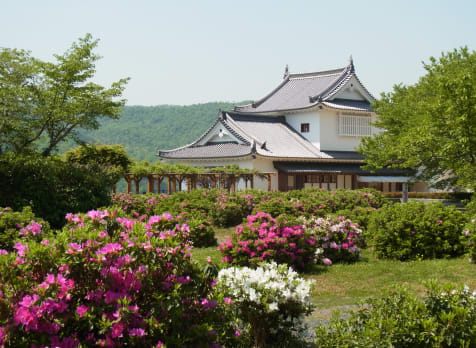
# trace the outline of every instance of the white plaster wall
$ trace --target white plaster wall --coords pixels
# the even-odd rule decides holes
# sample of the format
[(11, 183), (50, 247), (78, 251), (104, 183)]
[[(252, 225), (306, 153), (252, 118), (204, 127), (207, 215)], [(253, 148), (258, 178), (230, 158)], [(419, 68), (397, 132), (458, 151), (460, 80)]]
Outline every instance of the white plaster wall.
[(368, 100), (363, 96), (367, 94), (360, 84), (355, 78), (356, 77), (352, 77), (341, 90), (341, 91), (336, 94), (333, 98), (347, 99), (363, 101), (361, 100)]
[[(199, 145), (203, 145), (210, 141), (211, 142), (217, 142), (234, 141), (239, 143), (242, 144), (242, 141), (239, 140), (231, 134), (229, 132), (221, 123), (217, 123), (213, 128), (208, 134), (207, 136), (202, 139), (199, 143)], [(220, 130), (223, 130), (224, 134), (221, 138), (217, 135), (220, 133)]]
[[(320, 148), (320, 116), (318, 111), (313, 111), (309, 112), (285, 115), (286, 122), (295, 130), (312, 143), (316, 148)], [(305, 133), (301, 133), (301, 123), (309, 123), (309, 132)]]
[(355, 151), (355, 148), (359, 145), (361, 137), (355, 136), (342, 136), (338, 135), (338, 115), (337, 111), (327, 110), (322, 110), (320, 117), (321, 134), (320, 135), (320, 150), (347, 151)]
[[(278, 179), (277, 170), (274, 168), (272, 159), (258, 158), (253, 161), (253, 168), (259, 171), (264, 172), (272, 172), (276, 174), (271, 177), (271, 190), (274, 191), (278, 190)], [(267, 179), (263, 179), (255, 178), (254, 187), (256, 189), (261, 189), (267, 191), (268, 187), (267, 186)]]

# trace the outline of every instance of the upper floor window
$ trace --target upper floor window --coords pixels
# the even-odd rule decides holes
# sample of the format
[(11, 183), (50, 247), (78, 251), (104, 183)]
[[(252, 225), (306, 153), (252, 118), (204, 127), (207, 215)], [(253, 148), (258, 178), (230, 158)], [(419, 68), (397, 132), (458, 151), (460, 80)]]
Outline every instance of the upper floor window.
[(308, 133), (310, 131), (310, 127), (309, 123), (301, 123), (301, 133)]
[(350, 115), (340, 114), (339, 119), (338, 134), (342, 136), (371, 136), (371, 116), (362, 116)]

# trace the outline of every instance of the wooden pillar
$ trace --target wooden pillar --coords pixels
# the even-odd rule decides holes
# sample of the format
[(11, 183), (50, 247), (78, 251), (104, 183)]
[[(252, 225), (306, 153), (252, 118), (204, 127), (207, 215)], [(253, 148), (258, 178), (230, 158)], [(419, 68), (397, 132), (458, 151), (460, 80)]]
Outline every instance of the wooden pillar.
[(231, 188), (232, 192), (236, 192), (236, 179), (235, 175), (231, 175), (231, 180), (232, 180), (231, 184)]
[(211, 177), (212, 181), (212, 187), (216, 189), (217, 187), (217, 179), (216, 175), (212, 175)]
[(154, 180), (155, 179), (151, 176), (147, 177), (147, 192), (150, 193), (155, 193)]
[(128, 178), (126, 178), (127, 188), (127, 193), (130, 194), (132, 190), (132, 183), (130, 179)]
[(167, 189), (168, 195), (171, 195), (172, 191), (172, 185), (171, 178), (169, 175), (167, 178), (167, 187), (168, 185)]
[(164, 177), (160, 176), (158, 176), (157, 179), (157, 193), (159, 194), (161, 193), (160, 188), (162, 182)]
[(357, 175), (352, 175), (352, 188), (351, 188), (352, 190), (357, 189), (358, 189), (357, 179)]
[(112, 192), (115, 193), (116, 193), (116, 184), (113, 184), (112, 188)]
[(252, 175), (250, 179), (250, 188), (253, 189), (254, 189), (254, 175)]
[(186, 181), (187, 179), (187, 192), (190, 192), (192, 184), (191, 182), (191, 178), (187, 178)]
[(135, 180), (135, 193), (138, 194), (139, 194), (139, 186), (140, 180)]
[(245, 190), (249, 189), (248, 188), (248, 177), (246, 176), (244, 177), (243, 177), (245, 185)]
[(173, 189), (173, 193), (176, 193), (177, 191), (177, 186), (176, 179), (174, 176), (173, 180), (173, 184), (172, 189)]
[(271, 175), (267, 174), (269, 175), (265, 175), (267, 176), (267, 184), (268, 192), (271, 192)]

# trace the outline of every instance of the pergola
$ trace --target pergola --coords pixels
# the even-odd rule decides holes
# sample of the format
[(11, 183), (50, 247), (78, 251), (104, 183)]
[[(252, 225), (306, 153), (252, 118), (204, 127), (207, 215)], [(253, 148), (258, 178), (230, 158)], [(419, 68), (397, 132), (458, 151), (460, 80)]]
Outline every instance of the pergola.
[(152, 173), (145, 176), (139, 177), (135, 174), (127, 173), (123, 176), (127, 184), (127, 193), (132, 193), (132, 182), (135, 182), (135, 193), (139, 195), (139, 184), (142, 179), (147, 179), (147, 193), (156, 193), (156, 185), (158, 193), (160, 190), (160, 186), (164, 179), (167, 179), (167, 193), (170, 194), (181, 191), (182, 183), (187, 182), (187, 191), (193, 189), (197, 189), (198, 186), (205, 187), (228, 189), (235, 193), (236, 189), (236, 184), (241, 178), (245, 184), (245, 188), (254, 188), (254, 180), (255, 176), (262, 177), (267, 179), (267, 189), (271, 192), (271, 178), (276, 173), (268, 172), (262, 172), (258, 173)]

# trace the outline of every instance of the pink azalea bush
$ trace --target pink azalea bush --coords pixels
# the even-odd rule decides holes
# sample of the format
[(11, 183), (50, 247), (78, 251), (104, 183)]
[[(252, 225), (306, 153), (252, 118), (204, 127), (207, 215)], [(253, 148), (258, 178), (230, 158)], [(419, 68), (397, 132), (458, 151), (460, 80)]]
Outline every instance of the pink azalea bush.
[(36, 218), (32, 212), (30, 207), (25, 207), (20, 211), (15, 211), (8, 207), (0, 207), (0, 249), (9, 250), (13, 250), (13, 245), (19, 240), (27, 236), (33, 237), (38, 240), (41, 240), (41, 235), (50, 232), (50, 227), (47, 221)]
[(94, 346), (114, 347), (119, 346), (217, 346), (222, 336), (233, 337), (235, 329), (228, 326), (221, 305), (212, 295), (212, 288), (216, 283), (210, 276), (202, 272), (190, 258), (191, 245), (187, 240), (188, 226), (184, 224), (174, 229), (161, 229), (161, 220), (169, 220), (168, 216), (132, 219), (118, 216), (116, 212), (98, 210), (79, 215), (67, 214), (68, 225), (55, 237), (38, 242), (28, 236), (21, 242), (16, 243), (13, 251), (3, 251), (0, 255), (0, 346), (63, 347)]
[(279, 221), (266, 213), (256, 213), (258, 214), (248, 216), (246, 222), (238, 226), (230, 238), (220, 245), (219, 249), (224, 256), (223, 261), (231, 264), (245, 266), (255, 266), (259, 263), (265, 261), (274, 261), (281, 264), (285, 263), (302, 270), (314, 262), (315, 252), (318, 246), (318, 241), (317, 236), (310, 231), (306, 231), (302, 226), (287, 226), (285, 221)]
[(320, 249), (319, 253), (324, 264), (329, 265), (329, 260), (332, 262), (350, 262), (358, 260), (360, 256), (361, 247), (363, 246), (362, 231), (359, 227), (359, 225), (354, 223), (350, 220), (342, 216), (334, 217), (330, 216), (324, 219), (316, 217), (310, 218), (300, 218), (299, 220), (302, 224), (304, 229), (317, 237)]

